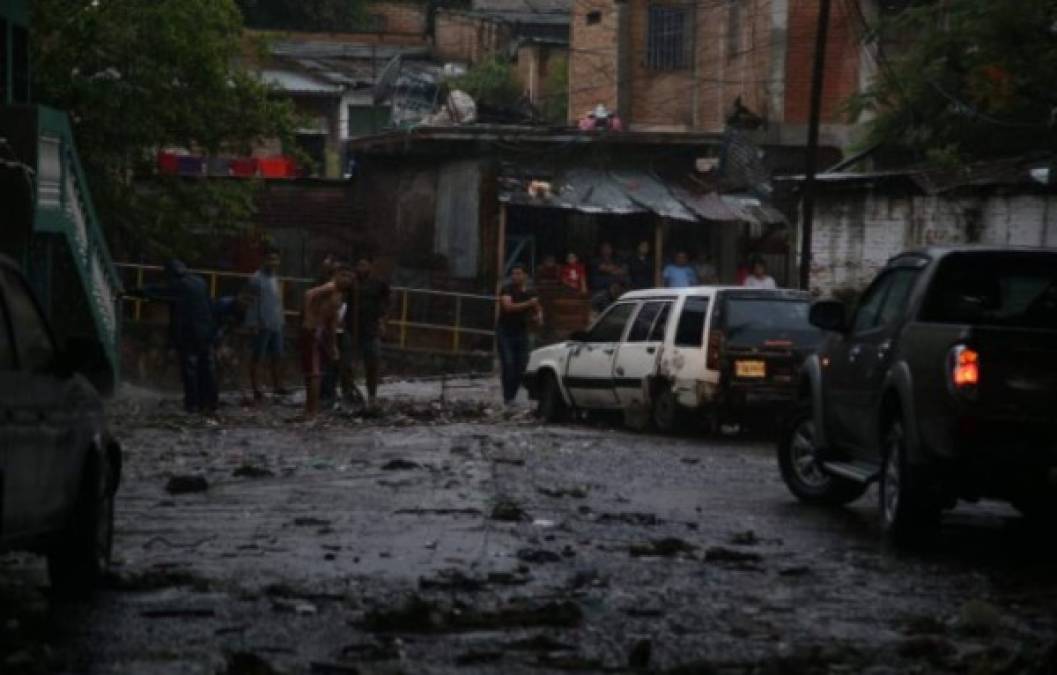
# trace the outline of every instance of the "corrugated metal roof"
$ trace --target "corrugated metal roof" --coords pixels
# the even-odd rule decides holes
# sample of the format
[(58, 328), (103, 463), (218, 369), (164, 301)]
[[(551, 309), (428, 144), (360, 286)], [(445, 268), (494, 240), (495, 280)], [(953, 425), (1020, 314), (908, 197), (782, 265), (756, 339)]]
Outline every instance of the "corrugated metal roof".
[(286, 92), (297, 93), (339, 94), (344, 90), (341, 85), (326, 82), (303, 73), (284, 70), (266, 69), (260, 71), (259, 76), (262, 81)]
[(743, 215), (738, 211), (728, 206), (718, 193), (695, 194), (679, 187), (675, 187), (671, 190), (675, 196), (701, 218), (705, 220), (723, 222), (731, 222), (741, 220)]
[(759, 225), (785, 222), (784, 215), (752, 197), (714, 194), (694, 194), (683, 188), (669, 185), (646, 172), (634, 170), (615, 170), (611, 171), (579, 168), (566, 171), (551, 182), (551, 194), (547, 196), (532, 196), (520, 181), (512, 181), (516, 187), (501, 192), (500, 201), (508, 204), (541, 208), (552, 208), (577, 211), (582, 213), (619, 215), (653, 213), (661, 217), (689, 222), (746, 222)]
[(613, 171), (609, 173), (611, 179), (617, 182), (632, 200), (652, 212), (664, 217), (679, 220), (694, 222), (698, 220), (697, 216), (685, 207), (672, 193), (665, 184), (654, 178), (650, 174), (638, 171)]

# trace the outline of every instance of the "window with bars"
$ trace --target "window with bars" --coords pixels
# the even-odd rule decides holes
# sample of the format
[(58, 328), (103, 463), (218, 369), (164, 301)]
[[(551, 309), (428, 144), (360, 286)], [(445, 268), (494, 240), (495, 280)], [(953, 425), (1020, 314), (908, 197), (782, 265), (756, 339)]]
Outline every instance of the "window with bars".
[(649, 6), (647, 34), (647, 67), (656, 70), (677, 70), (689, 68), (692, 42), (692, 24), (690, 8), (686, 6), (660, 5)]

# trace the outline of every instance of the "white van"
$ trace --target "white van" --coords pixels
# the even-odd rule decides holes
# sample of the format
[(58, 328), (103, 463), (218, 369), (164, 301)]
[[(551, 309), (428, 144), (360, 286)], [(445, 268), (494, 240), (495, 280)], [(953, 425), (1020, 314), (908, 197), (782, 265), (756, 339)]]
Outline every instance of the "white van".
[(587, 331), (574, 334), (571, 339), (532, 351), (524, 380), (531, 399), (538, 401), (538, 414), (547, 421), (562, 421), (573, 409), (623, 411), (627, 425), (641, 429), (652, 421), (661, 431), (672, 431), (687, 412), (702, 412), (713, 425), (738, 419), (747, 411), (778, 406), (794, 400), (799, 365), (821, 340), (822, 332), (808, 324), (809, 295), (802, 291), (710, 286), (675, 289), (651, 289), (629, 292), (609, 307)]

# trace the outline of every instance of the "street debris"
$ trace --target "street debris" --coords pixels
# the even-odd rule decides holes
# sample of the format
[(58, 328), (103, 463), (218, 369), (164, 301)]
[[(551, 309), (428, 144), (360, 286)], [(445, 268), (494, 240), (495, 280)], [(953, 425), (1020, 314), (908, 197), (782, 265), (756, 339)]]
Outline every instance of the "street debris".
[(631, 546), (629, 550), (631, 555), (635, 557), (669, 557), (681, 554), (692, 554), (696, 547), (688, 543), (681, 539), (673, 537), (657, 539), (644, 544), (635, 544)]
[(209, 486), (207, 480), (202, 475), (182, 475), (171, 477), (166, 484), (165, 490), (172, 495), (205, 492)]
[(530, 519), (529, 515), (514, 501), (506, 499), (502, 499), (495, 504), (490, 515), (490, 519), (494, 520), (510, 522), (522, 522)]

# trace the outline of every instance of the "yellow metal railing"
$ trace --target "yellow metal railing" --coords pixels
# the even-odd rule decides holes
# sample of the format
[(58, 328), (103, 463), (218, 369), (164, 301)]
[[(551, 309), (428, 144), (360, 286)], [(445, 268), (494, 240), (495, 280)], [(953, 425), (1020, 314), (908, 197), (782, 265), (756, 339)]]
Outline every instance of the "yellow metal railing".
[[(496, 296), (400, 287), (393, 287), (399, 318), (387, 318), (387, 325), (398, 329), (394, 332), (386, 331), (385, 341), (405, 350), (456, 353), (490, 353), (493, 349), (495, 332), (492, 322), (495, 316)], [(233, 281), (239, 284), (231, 293), (235, 293), (253, 275), (246, 273), (201, 269), (190, 270), (206, 279), (213, 299), (217, 298), (223, 285), (230, 288)], [(312, 279), (295, 277), (279, 277), (281, 295), (288, 318), (300, 316), (300, 295), (295, 296), (297, 303), (286, 302), (287, 289), (299, 288), (306, 290), (316, 282)], [(117, 263), (116, 267), (124, 274), (133, 274), (135, 281), (129, 284), (126, 276), (126, 287), (142, 286), (148, 281), (147, 277), (159, 275), (163, 270), (162, 266), (131, 263)], [(127, 296), (124, 301), (131, 305), (131, 321), (142, 322), (142, 308), (145, 300)], [(476, 312), (467, 310), (467, 305), (477, 305)], [(445, 304), (453, 310), (446, 311)]]

